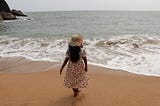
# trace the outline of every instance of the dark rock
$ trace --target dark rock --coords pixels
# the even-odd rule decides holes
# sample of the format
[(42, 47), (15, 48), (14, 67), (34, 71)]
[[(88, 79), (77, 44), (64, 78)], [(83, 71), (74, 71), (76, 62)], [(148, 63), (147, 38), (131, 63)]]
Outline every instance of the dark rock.
[(0, 11), (9, 12), (10, 12), (10, 9), (8, 5), (5, 0), (0, 0)]
[(26, 16), (22, 11), (13, 9), (11, 12), (13, 15), (18, 16), (25, 16), (26, 18), (27, 14)]
[(109, 41), (105, 43), (110, 46), (113, 45), (114, 45), (118, 42)]
[(12, 20), (17, 19), (16, 16), (9, 12), (0, 12), (0, 13), (2, 17), (2, 19), (7, 20)]
[(16, 19), (16, 16), (12, 14), (8, 5), (6, 1), (4, 0), (0, 0), (0, 20), (11, 20)]
[(134, 43), (131, 45), (135, 48), (139, 48), (138, 44)]
[(4, 19), (3, 18), (1, 14), (0, 15), (0, 21)]
[(13, 9), (12, 12), (10, 9), (6, 1), (4, 0), (0, 0), (0, 20), (12, 20), (17, 19), (16, 16), (28, 16), (24, 14), (23, 13), (22, 11)]

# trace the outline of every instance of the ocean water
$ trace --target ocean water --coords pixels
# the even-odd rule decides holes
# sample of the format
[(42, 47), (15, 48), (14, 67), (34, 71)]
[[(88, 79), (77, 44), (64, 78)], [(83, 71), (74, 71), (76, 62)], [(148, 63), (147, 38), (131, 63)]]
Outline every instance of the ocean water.
[(88, 60), (88, 63), (110, 68), (126, 70), (126, 71), (134, 73), (155, 76), (160, 76), (160, 19), (160, 12), (120, 11), (64, 11), (66, 12), (61, 11), (57, 12), (40, 12), (26, 13), (29, 17), (26, 18), (20, 17), (16, 20), (12, 21), (0, 21), (0, 57), (7, 57), (22, 56), (30, 59), (35, 61), (39, 60), (43, 61), (47, 61), (62, 62), (64, 59), (65, 53), (68, 46), (67, 43), (68, 38), (71, 34), (75, 34), (80, 33), (84, 38), (84, 48), (86, 48)]

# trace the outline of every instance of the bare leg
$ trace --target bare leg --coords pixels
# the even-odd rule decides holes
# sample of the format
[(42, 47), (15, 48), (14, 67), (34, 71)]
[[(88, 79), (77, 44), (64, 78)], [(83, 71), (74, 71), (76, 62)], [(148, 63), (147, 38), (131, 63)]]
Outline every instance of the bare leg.
[(74, 95), (74, 97), (77, 97), (79, 92), (79, 89), (75, 88), (72, 88)]
[(78, 94), (80, 92), (82, 91), (79, 89), (77, 89)]

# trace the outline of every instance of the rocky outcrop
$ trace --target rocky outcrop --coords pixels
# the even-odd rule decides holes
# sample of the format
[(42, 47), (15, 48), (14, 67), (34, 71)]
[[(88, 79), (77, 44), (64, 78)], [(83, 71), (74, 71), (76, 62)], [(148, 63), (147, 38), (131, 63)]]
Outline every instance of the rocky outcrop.
[(22, 11), (13, 9), (12, 12), (10, 9), (6, 1), (4, 0), (0, 0), (0, 20), (12, 20), (17, 19), (16, 16), (28, 16), (24, 14), (23, 13)]
[(0, 11), (6, 12), (10, 12), (10, 9), (8, 5), (5, 0), (0, 0)]
[(12, 20), (17, 19), (15, 15), (14, 15), (10, 12), (2, 12), (4, 11), (0, 12), (1, 15), (3, 20)]
[(3, 18), (1, 14), (0, 15), (0, 21), (4, 19)]
[(10, 11), (12, 12), (11, 13), (16, 16), (25, 16), (26, 18), (27, 14), (26, 16), (22, 11), (14, 9)]

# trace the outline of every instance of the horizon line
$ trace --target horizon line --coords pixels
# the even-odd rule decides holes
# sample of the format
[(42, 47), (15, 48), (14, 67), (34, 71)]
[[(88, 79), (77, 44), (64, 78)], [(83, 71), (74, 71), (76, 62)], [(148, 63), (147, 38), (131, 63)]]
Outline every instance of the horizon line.
[(85, 11), (83, 12), (88, 11), (111, 11), (115, 12), (113, 11), (126, 12), (124, 11), (129, 12), (160, 12), (160, 10), (37, 10), (33, 11), (22, 11), (25, 12), (69, 12), (76, 11), (74, 12), (79, 11)]

